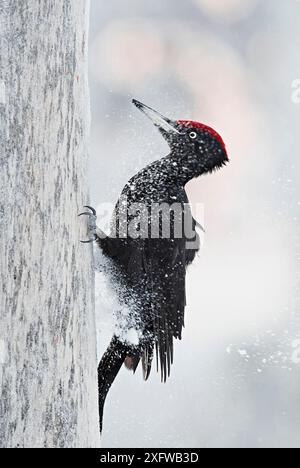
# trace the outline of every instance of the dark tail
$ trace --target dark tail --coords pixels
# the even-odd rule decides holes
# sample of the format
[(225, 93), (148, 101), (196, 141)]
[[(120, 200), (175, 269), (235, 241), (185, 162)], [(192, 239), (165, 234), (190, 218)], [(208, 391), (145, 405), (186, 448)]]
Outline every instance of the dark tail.
[(98, 377), (99, 399), (99, 411), (100, 433), (102, 433), (103, 423), (103, 414), (105, 401), (109, 390), (115, 379), (120, 369), (126, 358), (130, 352), (130, 347), (123, 343), (115, 336), (114, 336), (107, 350), (102, 358), (98, 367)]

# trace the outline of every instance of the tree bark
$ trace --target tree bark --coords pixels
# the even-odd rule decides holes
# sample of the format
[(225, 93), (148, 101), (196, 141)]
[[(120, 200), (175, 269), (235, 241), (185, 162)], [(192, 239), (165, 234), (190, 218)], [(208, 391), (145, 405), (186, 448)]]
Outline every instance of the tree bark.
[(87, 52), (89, 0), (2, 0), (0, 7), (0, 274), (0, 379), (1, 384), (0, 415), (0, 447), (90, 447), (98, 445), (99, 437), (98, 423), (96, 341), (94, 309), (94, 278), (92, 249), (79, 243), (80, 236), (86, 236), (85, 225), (79, 229), (78, 212), (88, 200), (87, 183), (87, 148), (89, 128), (89, 104), (87, 78)]

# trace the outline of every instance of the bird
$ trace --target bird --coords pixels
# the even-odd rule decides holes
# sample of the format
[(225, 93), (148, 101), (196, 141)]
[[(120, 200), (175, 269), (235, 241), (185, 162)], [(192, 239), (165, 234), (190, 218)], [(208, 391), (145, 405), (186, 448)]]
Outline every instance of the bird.
[[(186, 191), (186, 184), (191, 180), (220, 169), (229, 162), (226, 146), (220, 134), (210, 126), (192, 120), (171, 120), (134, 98), (133, 103), (154, 125), (169, 145), (170, 151), (168, 155), (155, 161), (133, 176), (122, 190), (113, 215), (115, 230), (108, 235), (97, 227), (97, 214), (95, 209), (89, 205), (79, 216), (88, 215), (88, 240), (83, 243), (95, 242), (109, 263), (108, 273), (120, 302), (128, 312), (121, 319), (120, 332), (114, 335), (99, 364), (98, 371), (99, 413), (100, 434), (102, 433), (104, 405), (108, 392), (123, 364), (134, 373), (141, 361), (145, 381), (149, 378), (154, 356), (156, 356), (156, 366), (164, 383), (169, 378), (174, 358), (174, 339), (181, 340), (185, 321), (186, 295), (186, 274), (188, 266), (193, 262), (200, 249), (200, 237), (197, 231), (198, 222), (193, 218), (189, 201)], [(191, 225), (191, 233), (186, 234), (185, 225)], [(135, 339), (127, 338), (133, 330)], [(165, 224), (170, 229), (164, 229), (164, 217), (168, 220)], [(159, 208), (163, 206), (165, 211)]]

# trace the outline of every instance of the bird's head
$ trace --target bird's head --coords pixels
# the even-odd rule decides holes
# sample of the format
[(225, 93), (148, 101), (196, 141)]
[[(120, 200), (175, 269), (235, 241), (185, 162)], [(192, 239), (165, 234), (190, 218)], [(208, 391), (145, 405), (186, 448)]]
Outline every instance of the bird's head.
[(225, 144), (221, 136), (215, 130), (208, 126), (194, 121), (183, 120), (173, 121), (169, 119), (137, 100), (133, 100), (133, 104), (148, 117), (159, 130), (170, 146), (172, 155), (178, 159), (178, 163), (182, 165), (182, 170), (190, 172), (190, 178), (197, 177), (202, 174), (214, 171), (226, 164), (229, 160)]

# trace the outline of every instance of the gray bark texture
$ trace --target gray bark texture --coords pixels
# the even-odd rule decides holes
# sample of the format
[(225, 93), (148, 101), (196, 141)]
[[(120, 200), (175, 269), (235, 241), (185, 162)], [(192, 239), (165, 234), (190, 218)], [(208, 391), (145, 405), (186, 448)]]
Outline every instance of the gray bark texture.
[(97, 385), (96, 339), (94, 309), (94, 277), (92, 248), (80, 245), (79, 239), (86, 236), (85, 219), (79, 221), (77, 214), (88, 201), (87, 180), (87, 151), (89, 131), (89, 102), (87, 78), (87, 54), (89, 2), (85, 0), (1, 0), (0, 9), (0, 292), (0, 447), (93, 447), (99, 444)]

